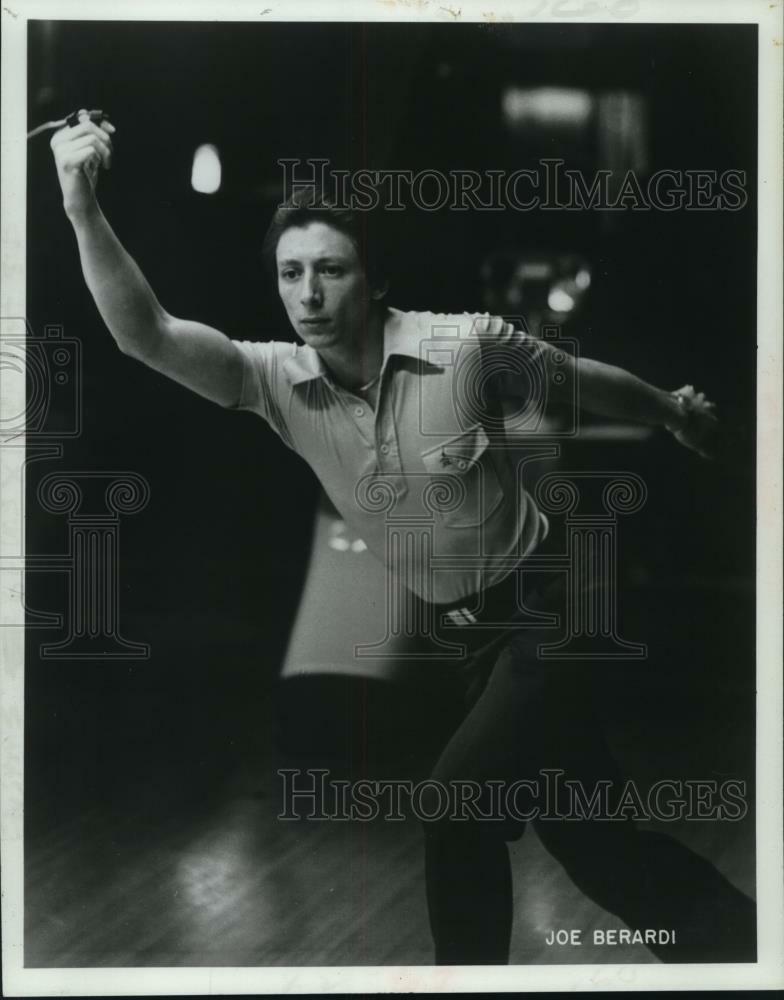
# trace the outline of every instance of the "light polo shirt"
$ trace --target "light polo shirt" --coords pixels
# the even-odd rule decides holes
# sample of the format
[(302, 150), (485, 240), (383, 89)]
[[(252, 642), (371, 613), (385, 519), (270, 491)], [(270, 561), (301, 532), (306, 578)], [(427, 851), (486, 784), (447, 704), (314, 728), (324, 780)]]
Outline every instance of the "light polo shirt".
[[(546, 523), (520, 480), (521, 465), (503, 443), (503, 413), (488, 396), (490, 374), (514, 375), (516, 358), (521, 357), (520, 393), (531, 388), (524, 369), (534, 365), (537, 341), (499, 318), (466, 314), (452, 315), (388, 309), (385, 317), (383, 357), (375, 412), (366, 400), (337, 384), (317, 352), (307, 345), (279, 342), (234, 341), (243, 359), (243, 386), (237, 407), (263, 416), (284, 442), (311, 466), (336, 509), (373, 554), (422, 599), (452, 604), (504, 578), (517, 560), (532, 552), (546, 531)], [(504, 567), (489, 565), (495, 556), (505, 557)]]

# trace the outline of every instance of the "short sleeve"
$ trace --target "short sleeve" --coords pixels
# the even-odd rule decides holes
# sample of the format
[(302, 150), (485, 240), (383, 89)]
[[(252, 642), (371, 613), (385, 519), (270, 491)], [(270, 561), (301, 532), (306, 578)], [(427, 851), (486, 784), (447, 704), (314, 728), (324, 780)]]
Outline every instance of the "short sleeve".
[(284, 395), (288, 384), (283, 374), (282, 367), (284, 352), (291, 353), (291, 344), (275, 342), (259, 342), (232, 340), (242, 359), (242, 386), (239, 401), (232, 409), (250, 411), (264, 418), (290, 447), (291, 442), (286, 420)]
[(532, 389), (541, 384), (545, 375), (544, 364), (544, 343), (500, 316), (473, 316), (475, 334), (479, 337), (482, 346), (483, 364), (486, 374), (490, 376), (497, 393), (502, 396), (529, 397)]

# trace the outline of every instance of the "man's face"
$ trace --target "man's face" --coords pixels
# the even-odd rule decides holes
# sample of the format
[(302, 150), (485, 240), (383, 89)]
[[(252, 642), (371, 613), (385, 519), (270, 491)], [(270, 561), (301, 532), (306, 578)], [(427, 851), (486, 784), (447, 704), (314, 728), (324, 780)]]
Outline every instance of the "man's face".
[(284, 231), (278, 242), (276, 253), (279, 293), (293, 327), (303, 341), (318, 351), (340, 346), (360, 345), (367, 325), (369, 287), (355, 245), (347, 235), (323, 222), (317, 221), (302, 227), (292, 227)]

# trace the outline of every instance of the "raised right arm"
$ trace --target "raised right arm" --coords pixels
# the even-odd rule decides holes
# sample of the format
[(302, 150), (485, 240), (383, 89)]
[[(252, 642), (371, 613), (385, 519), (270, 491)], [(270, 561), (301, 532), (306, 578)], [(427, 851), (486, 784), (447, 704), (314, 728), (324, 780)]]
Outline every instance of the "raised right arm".
[(174, 317), (162, 307), (138, 266), (121, 244), (102, 212), (95, 196), (99, 163), (108, 168), (111, 163), (111, 135), (115, 127), (106, 121), (99, 125), (83, 119), (78, 125), (61, 129), (52, 137), (51, 145), (63, 194), (63, 206), (76, 235), (84, 278), (102, 317), (121, 351), (220, 405), (233, 406), (239, 401), (242, 384), (242, 360), (239, 351), (229, 338), (218, 330), (204, 324)]

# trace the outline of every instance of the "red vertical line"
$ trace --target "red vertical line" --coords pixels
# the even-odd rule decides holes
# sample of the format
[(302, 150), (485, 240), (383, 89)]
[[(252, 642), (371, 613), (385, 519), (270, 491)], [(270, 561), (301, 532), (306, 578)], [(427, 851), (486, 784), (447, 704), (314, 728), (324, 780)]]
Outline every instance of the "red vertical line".
[[(368, 132), (367, 128), (368, 108), (368, 82), (367, 69), (368, 65), (367, 48), (367, 26), (363, 23), (360, 28), (361, 42), (360, 48), (361, 70), (360, 86), (361, 90), (361, 108), (362, 122), (361, 126), (362, 132), (361, 136), (362, 150), (362, 168), (368, 168), (367, 136)], [(365, 236), (366, 258), (368, 247), (368, 225), (366, 220), (365, 225)]]
[(74, 620), (72, 624), (73, 630), (76, 635), (83, 635), (85, 630), (84, 617), (83, 570), (84, 553), (83, 536), (81, 529), (76, 528), (72, 537), (74, 541), (73, 550), (73, 561), (71, 577), (73, 609)]
[(99, 614), (99, 606), (98, 608), (100, 589), (98, 563), (98, 535), (94, 528), (89, 533), (90, 598), (89, 619), (89, 633), (91, 637), (96, 637), (99, 633), (97, 622)]
[(118, 591), (119, 581), (117, 575), (117, 567), (115, 557), (115, 529), (107, 532), (104, 537), (105, 595), (105, 623), (104, 634), (115, 635), (116, 621), (115, 610), (119, 598)]
[(367, 25), (363, 23), (361, 27), (361, 82), (362, 124), (362, 166), (367, 168), (368, 164), (368, 131), (367, 127), (368, 113), (368, 64)]
[(368, 762), (369, 758), (368, 749), (368, 681), (366, 677), (362, 677), (360, 681), (360, 711), (361, 733), (361, 771), (362, 777), (367, 777), (368, 771)]

